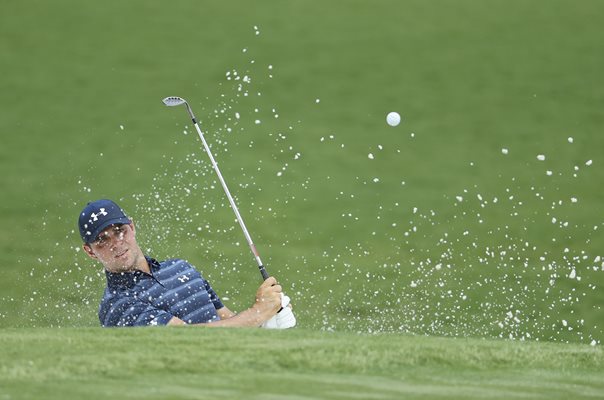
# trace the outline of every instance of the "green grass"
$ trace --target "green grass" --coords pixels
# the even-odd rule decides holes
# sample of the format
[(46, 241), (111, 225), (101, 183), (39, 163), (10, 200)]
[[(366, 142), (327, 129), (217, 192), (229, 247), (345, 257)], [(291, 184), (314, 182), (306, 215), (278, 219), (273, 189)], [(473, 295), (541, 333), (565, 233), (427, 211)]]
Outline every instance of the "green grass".
[(70, 329), (0, 329), (0, 395), (2, 399), (75, 398), (103, 399), (108, 398), (225, 398), (340, 399), (361, 398), (366, 399), (435, 398), (459, 399), (478, 398), (601, 398), (604, 390), (604, 355), (601, 348), (589, 346), (465, 339), (452, 339), (386, 334), (369, 336), (341, 333), (321, 333), (305, 329), (276, 332), (260, 330), (148, 329)]
[[(246, 4), (181, 1), (170, 6), (158, 1), (88, 4), (66, 0), (50, 3), (33, 0), (7, 3), (0, 22), (2, 75), (2, 130), (0, 260), (4, 267), (0, 324), (8, 326), (96, 326), (95, 309), (105, 280), (80, 251), (74, 217), (88, 200), (103, 197), (118, 199), (139, 224), (139, 241), (156, 258), (185, 257), (201, 269), (235, 310), (247, 307), (258, 282), (257, 271), (223, 194), (196, 139), (183, 110), (162, 108), (159, 99), (174, 94), (188, 98), (205, 128), (218, 160), (265, 262), (293, 294), (301, 321), (314, 328), (359, 331), (398, 331), (444, 335), (530, 338), (588, 343), (602, 340), (602, 271), (596, 257), (601, 255), (603, 190), (597, 184), (604, 176), (598, 150), (604, 145), (601, 133), (602, 33), (599, 22), (604, 13), (599, 1), (567, 2), (454, 2), (393, 1), (332, 3), (307, 2)], [(225, 72), (235, 70), (252, 78), (245, 97)], [(383, 117), (393, 109), (404, 115), (398, 128), (387, 127)], [(581, 280), (567, 279), (574, 267)], [(536, 161), (537, 153), (548, 156), (545, 162)]]
[[(543, 350), (597, 354), (604, 335), (603, 203), (602, 136), (604, 7), (599, 0), (503, 1), (294, 1), (230, 2), (136, 0), (125, 2), (84, 3), (71, 0), (4, 1), (0, 18), (0, 133), (0, 265), (0, 324), (4, 337), (47, 337), (49, 352), (66, 345), (52, 331), (92, 337), (173, 336), (211, 341), (211, 334), (174, 330), (98, 331), (96, 312), (105, 282), (102, 271), (81, 252), (75, 217), (87, 201), (105, 197), (117, 199), (136, 221), (141, 246), (155, 258), (183, 257), (199, 268), (234, 311), (249, 307), (260, 278), (234, 217), (183, 110), (164, 108), (159, 99), (173, 94), (187, 98), (195, 110), (264, 262), (291, 295), (302, 330), (288, 333), (226, 332), (254, 355), (265, 334), (285, 348), (316, 339), (316, 353), (330, 354), (329, 360), (289, 365), (278, 396), (296, 381), (310, 398), (330, 389), (332, 397), (350, 398), (353, 390), (384, 390), (387, 398), (398, 394), (506, 397), (530, 393), (537, 374), (537, 396), (589, 395), (592, 364), (582, 364), (585, 374), (574, 375), (560, 363), (550, 366), (534, 355)], [(459, 353), (446, 360), (427, 360), (429, 375), (417, 364), (396, 364), (385, 343), (434, 347), (493, 345), (473, 364)], [(103, 376), (65, 386), (43, 376), (87, 373), (85, 364), (62, 369), (42, 368), (33, 385), (9, 381), (42, 394), (54, 389), (79, 391), (102, 383)], [(221, 377), (232, 375), (232, 393), (219, 382), (215, 387), (223, 397), (235, 396), (255, 381), (251, 369), (237, 372), (246, 352), (227, 353)], [(320, 363), (346, 359), (350, 342), (365, 343), (390, 361), (363, 371), (358, 359), (347, 369)], [(546, 344), (417, 338), (408, 334), (570, 343), (567, 347)], [(400, 111), (404, 122), (394, 129), (384, 122), (388, 111)], [(499, 365), (500, 352), (532, 354), (519, 363), (508, 357)], [(226, 74), (252, 77), (243, 92)], [(119, 361), (127, 366), (144, 356), (125, 350)], [(116, 383), (117, 392), (128, 389), (128, 379), (147, 379), (132, 373)], [(33, 372), (14, 364), (2, 364), (8, 375)], [(164, 359), (148, 355), (149, 369), (156, 374)], [(88, 360), (91, 370), (113, 377), (112, 372)], [(279, 369), (266, 365), (262, 376), (275, 378)], [(177, 363), (176, 371), (196, 371), (197, 366)], [(24, 360), (17, 352), (2, 363)], [(165, 397), (164, 386), (148, 396)], [(198, 395), (183, 389), (178, 398)], [(373, 339), (353, 333), (380, 333)], [(578, 346), (594, 342), (596, 349)]]

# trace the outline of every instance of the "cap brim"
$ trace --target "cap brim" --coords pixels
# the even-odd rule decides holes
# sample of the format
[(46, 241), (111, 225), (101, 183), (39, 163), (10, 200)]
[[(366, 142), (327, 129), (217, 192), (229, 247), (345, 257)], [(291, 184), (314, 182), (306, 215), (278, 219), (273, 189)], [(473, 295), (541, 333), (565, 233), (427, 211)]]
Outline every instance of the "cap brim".
[(90, 236), (90, 239), (86, 240), (85, 239), (85, 243), (89, 244), (95, 241), (100, 233), (109, 226), (115, 224), (130, 224), (131, 220), (129, 218), (125, 217), (121, 217), (119, 218), (111, 219), (105, 221), (97, 227), (95, 229)]

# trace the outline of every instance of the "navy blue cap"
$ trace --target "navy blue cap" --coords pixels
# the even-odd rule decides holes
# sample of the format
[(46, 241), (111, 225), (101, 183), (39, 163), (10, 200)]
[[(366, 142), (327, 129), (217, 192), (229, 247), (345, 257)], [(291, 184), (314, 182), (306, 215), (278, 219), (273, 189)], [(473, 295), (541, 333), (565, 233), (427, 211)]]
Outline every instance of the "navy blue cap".
[(101, 199), (87, 204), (80, 214), (79, 219), (79, 229), (82, 240), (86, 243), (90, 243), (97, 239), (98, 235), (107, 227), (113, 224), (127, 224), (131, 222), (120, 207), (113, 201), (105, 199)]

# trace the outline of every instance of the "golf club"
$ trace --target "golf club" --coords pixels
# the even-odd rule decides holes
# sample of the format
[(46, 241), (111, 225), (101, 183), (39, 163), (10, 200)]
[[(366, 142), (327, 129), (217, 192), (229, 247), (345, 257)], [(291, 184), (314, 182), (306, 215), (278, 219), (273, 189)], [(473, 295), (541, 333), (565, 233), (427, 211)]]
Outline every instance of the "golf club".
[(162, 100), (166, 106), (178, 106), (184, 104), (189, 114), (206, 151), (211, 161), (213, 168), (217, 175), (220, 181), (232, 208), (241, 227), (251, 250), (258, 264), (258, 266), (264, 280), (268, 279), (269, 276), (261, 260), (258, 252), (247, 229), (234, 200), (219, 169), (195, 117), (187, 101), (180, 97), (172, 96)]

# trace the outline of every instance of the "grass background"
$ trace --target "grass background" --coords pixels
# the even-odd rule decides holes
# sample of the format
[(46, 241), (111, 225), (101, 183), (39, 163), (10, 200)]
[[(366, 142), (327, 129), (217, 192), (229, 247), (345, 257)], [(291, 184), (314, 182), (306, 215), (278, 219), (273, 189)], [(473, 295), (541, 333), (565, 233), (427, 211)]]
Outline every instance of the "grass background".
[[(599, 344), (602, 340), (602, 203), (602, 123), (603, 7), (599, 1), (437, 1), (255, 2), (129, 1), (85, 4), (67, 0), (47, 1), (4, 1), (0, 21), (0, 98), (2, 145), (0, 149), (0, 249), (3, 277), (0, 281), (0, 327), (19, 327), (24, 335), (36, 335), (38, 327), (97, 327), (97, 305), (104, 286), (103, 272), (82, 254), (74, 220), (87, 201), (107, 197), (117, 200), (136, 221), (141, 246), (155, 258), (183, 257), (198, 267), (233, 310), (248, 307), (260, 279), (241, 233), (183, 109), (165, 109), (159, 100), (172, 94), (187, 98), (196, 113), (268, 270), (279, 278), (292, 296), (303, 335), (319, 330), (347, 333), (400, 333)], [(385, 114), (398, 110), (404, 120), (396, 129), (385, 124)]]

